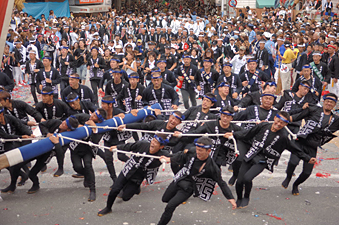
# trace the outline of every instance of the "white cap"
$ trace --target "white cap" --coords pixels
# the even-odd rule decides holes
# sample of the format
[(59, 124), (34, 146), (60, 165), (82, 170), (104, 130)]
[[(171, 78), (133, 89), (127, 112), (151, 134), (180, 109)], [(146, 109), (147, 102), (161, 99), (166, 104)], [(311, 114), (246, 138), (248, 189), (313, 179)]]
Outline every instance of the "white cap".
[(268, 32), (264, 32), (263, 35), (267, 38), (271, 38), (272, 36), (272, 34)]

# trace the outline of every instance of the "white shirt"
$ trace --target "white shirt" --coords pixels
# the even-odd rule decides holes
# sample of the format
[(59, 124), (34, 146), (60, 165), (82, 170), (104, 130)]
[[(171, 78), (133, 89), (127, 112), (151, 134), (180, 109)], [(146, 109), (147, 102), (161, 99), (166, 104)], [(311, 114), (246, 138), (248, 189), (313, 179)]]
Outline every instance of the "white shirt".
[(197, 23), (194, 23), (192, 29), (193, 27), (193, 33), (197, 36), (198, 36), (200, 31), (199, 27)]
[(248, 16), (248, 20), (252, 20), (252, 11), (250, 10), (247, 12)]
[(173, 21), (175, 20), (172, 20), (171, 23), (170, 27), (172, 28), (172, 33), (176, 34), (177, 33), (179, 28), (180, 28), (180, 22), (177, 20)]
[(77, 33), (73, 32), (70, 33), (71, 43), (72, 47), (76, 41), (77, 42), (78, 41), (78, 37), (79, 37)]
[(205, 25), (203, 21), (199, 22), (199, 32), (204, 32)]
[(164, 18), (161, 23), (163, 28), (167, 28), (168, 23), (167, 22)]
[(239, 59), (240, 55), (235, 55), (231, 61), (232, 66), (233, 64), (234, 73), (239, 75), (240, 70), (242, 66), (246, 64), (246, 58), (245, 54), (242, 58), (243, 59)]

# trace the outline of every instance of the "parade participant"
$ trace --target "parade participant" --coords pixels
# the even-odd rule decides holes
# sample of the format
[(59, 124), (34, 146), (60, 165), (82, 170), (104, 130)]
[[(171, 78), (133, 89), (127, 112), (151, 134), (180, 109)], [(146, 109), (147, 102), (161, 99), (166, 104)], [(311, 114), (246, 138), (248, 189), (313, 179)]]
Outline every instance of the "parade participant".
[(104, 59), (99, 55), (99, 48), (94, 46), (94, 47), (91, 48), (91, 56), (88, 61), (87, 64), (87, 68), (89, 71), (91, 86), (93, 92), (95, 97), (95, 101), (97, 104), (98, 100), (98, 89), (100, 81), (103, 76), (103, 69), (106, 67)]
[(289, 139), (289, 134), (284, 128), (289, 122), (290, 115), (286, 112), (279, 112), (274, 118), (274, 124), (263, 122), (250, 129), (231, 133), (225, 133), (226, 138), (233, 136), (237, 140), (252, 140), (252, 143), (249, 149), (246, 149), (246, 154), (240, 168), (238, 179), (236, 184), (237, 200), (236, 204), (238, 208), (245, 208), (248, 206), (250, 199), (250, 195), (252, 187), (252, 180), (259, 175), (265, 168), (272, 172), (274, 167), (277, 163), (283, 151), (286, 149), (296, 154), (306, 162), (313, 164), (316, 162), (316, 158), (312, 158), (306, 154), (296, 145), (294, 141)]
[[(11, 139), (19, 138), (24, 139), (34, 137), (30, 129), (26, 126), (17, 118), (5, 113), (5, 109), (0, 105), (0, 138)], [(9, 168), (8, 169), (10, 173), (11, 179), (9, 186), (1, 190), (2, 193), (12, 193), (15, 191), (18, 178), (20, 174), (23, 182), (27, 179), (27, 175), (20, 173), (22, 167), (26, 165), (28, 162), (23, 162)], [(13, 149), (19, 146), (17, 142), (8, 142), (2, 143), (1, 141), (0, 145), (1, 153), (3, 153)]]
[(106, 81), (110, 81), (112, 78), (113, 80), (113, 75), (114, 71), (120, 71), (122, 74), (122, 79), (126, 79), (124, 80), (128, 81), (128, 76), (125, 70), (121, 69), (120, 69), (119, 65), (120, 61), (117, 57), (113, 57), (110, 61), (110, 69), (104, 72), (103, 77), (102, 77), (99, 84), (99, 92), (102, 92), (103, 90), (103, 86), (105, 82)]
[(94, 104), (88, 101), (81, 101), (76, 93), (72, 93), (72, 91), (66, 98), (66, 103), (67, 101), (69, 108), (69, 112), (68, 110), (69, 115), (72, 115), (81, 113), (85, 113), (90, 114), (90, 113), (95, 111), (97, 108)]
[(232, 70), (232, 65), (233, 64), (225, 62), (227, 63), (224, 63), (222, 68), (221, 77), (220, 75), (216, 83), (220, 83), (221, 81), (225, 83), (228, 82), (230, 85), (230, 93), (229, 91), (230, 96), (234, 99), (237, 99), (242, 89), (242, 84), (240, 79), (239, 76), (231, 72)]
[(262, 86), (263, 87), (265, 82), (269, 80), (269, 76), (265, 73), (260, 70), (257, 69), (257, 61), (253, 59), (248, 59), (247, 63), (249, 70), (244, 72), (240, 75), (240, 79), (242, 83), (243, 87), (242, 91), (243, 97), (247, 94), (253, 92), (260, 90), (262, 90)]
[(218, 93), (216, 96), (216, 107), (224, 108), (226, 105), (235, 106), (235, 111), (238, 111), (237, 103), (235, 99), (234, 99), (229, 95), (230, 89), (230, 85), (228, 82), (224, 82), (222, 81), (217, 84)]
[[(170, 157), (162, 156), (161, 159), (171, 163), (171, 167), (174, 174), (175, 174), (174, 179), (167, 188), (162, 198), (163, 202), (167, 203), (165, 210), (160, 219), (157, 225), (164, 225), (169, 223), (176, 208), (194, 194), (194, 197), (200, 197), (207, 201), (212, 195), (216, 183), (219, 185), (225, 198), (231, 203), (232, 209), (236, 209), (236, 204), (232, 194), (226, 183), (222, 178), (220, 169), (210, 156), (212, 143), (212, 140), (207, 137), (200, 137), (195, 143), (196, 146), (190, 149), (176, 154)], [(198, 179), (208, 180), (213, 185), (206, 185), (209, 187), (208, 196), (204, 195), (203, 190), (206, 190), (202, 187), (198, 188), (199, 183)]]
[(22, 81), (23, 83), (22, 76), (22, 72), (20, 68), (21, 65), (25, 65), (24, 64), (26, 60), (26, 48), (23, 46), (21, 41), (17, 41), (13, 43), (15, 47), (14, 48), (13, 52), (14, 52), (15, 61), (15, 65), (13, 67), (13, 77), (15, 82), (17, 86), (22, 86)]
[[(58, 160), (63, 162), (63, 156), (68, 146), (61, 146), (59, 142), (59, 137), (55, 134), (68, 131), (72, 131), (78, 127), (79, 123), (77, 119), (73, 117), (70, 117), (63, 121), (57, 119), (53, 119), (40, 123), (39, 126), (42, 135), (46, 135), (51, 141), (54, 145), (53, 150), (50, 151), (35, 158), (36, 160), (35, 164), (32, 168), (29, 173), (29, 177), (33, 184), (31, 188), (26, 192), (29, 194), (33, 194), (37, 192), (40, 188), (39, 178), (38, 178), (37, 174), (48, 164), (52, 157), (56, 155), (57, 159)], [(54, 174), (60, 176), (64, 173), (60, 171), (60, 174)], [(60, 165), (59, 168), (60, 170)]]
[[(144, 105), (152, 105), (156, 103), (162, 104), (161, 105), (164, 110), (172, 110), (172, 109), (176, 110), (178, 107), (179, 103), (179, 99), (178, 95), (172, 87), (163, 83), (163, 78), (161, 75), (160, 68), (156, 67), (152, 69), (152, 78), (151, 76), (152, 85), (149, 85), (143, 92), (142, 96), (142, 100), (144, 103)], [(169, 115), (172, 113), (170, 112), (166, 112), (165, 115)]]
[(14, 87), (14, 83), (12, 79), (9, 77), (8, 76), (6, 73), (0, 72), (0, 86), (4, 88), (3, 89), (9, 92), (11, 92), (12, 91)]
[(191, 64), (191, 59), (189, 54), (185, 53), (182, 58), (183, 58), (184, 64), (179, 66), (174, 74), (178, 77), (179, 81), (182, 81), (181, 93), (183, 98), (185, 109), (189, 109), (189, 98), (192, 106), (196, 106), (196, 94), (195, 89), (196, 87), (195, 82), (195, 78), (198, 74), (198, 68), (195, 66)]
[(79, 97), (80, 101), (88, 101), (94, 103), (92, 104), (96, 104), (95, 99), (96, 99), (93, 93), (93, 92), (88, 86), (80, 84), (80, 78), (79, 74), (75, 73), (74, 73), (69, 76), (69, 86), (62, 90), (61, 97), (62, 97), (62, 101), (66, 102), (66, 97), (71, 93), (76, 93)]
[(322, 83), (324, 89), (330, 82), (331, 78), (331, 75), (326, 63), (322, 62), (321, 60), (322, 56), (321, 52), (317, 51), (314, 51), (312, 55), (313, 55), (313, 62), (310, 63), (312, 76), (314, 77), (317, 76)]
[(255, 60), (257, 60), (258, 64), (258, 68), (262, 71), (266, 73), (270, 78), (271, 74), (270, 74), (268, 69), (269, 61), (269, 57), (267, 49), (265, 47), (265, 40), (260, 40), (259, 43), (259, 48), (256, 53), (255, 56)]
[(168, 141), (165, 135), (158, 134), (160, 135), (155, 135), (151, 142), (144, 141), (140, 141), (133, 143), (124, 144), (122, 145), (112, 146), (110, 150), (113, 151), (116, 149), (133, 152), (141, 154), (141, 156), (132, 155), (125, 165), (118, 177), (116, 181), (113, 185), (111, 190), (108, 196), (107, 203), (105, 208), (98, 212), (98, 216), (103, 216), (107, 214), (112, 212), (112, 207), (116, 198), (121, 191), (123, 191), (122, 197), (123, 201), (128, 201), (136, 194), (140, 194), (140, 186), (145, 178), (149, 184), (153, 184), (157, 172), (161, 164), (160, 160), (155, 158), (149, 158), (142, 155), (144, 154), (153, 156), (157, 156), (168, 155), (167, 151), (162, 150)]
[(138, 109), (143, 108), (143, 106), (142, 95), (145, 88), (144, 86), (139, 83), (139, 75), (136, 73), (131, 73), (129, 76), (129, 85), (124, 86), (116, 98), (116, 100), (120, 101), (123, 103), (122, 108), (124, 108), (126, 113), (130, 112), (133, 109)]
[[(92, 147), (89, 145), (74, 141), (69, 144), (69, 148), (71, 151), (71, 160), (73, 165), (73, 169), (79, 174), (84, 175), (84, 187), (89, 187), (90, 191), (88, 201), (91, 202), (96, 200), (95, 176), (92, 164), (92, 160), (96, 155), (98, 151), (98, 147)], [(85, 124), (92, 126), (96, 126), (96, 123), (101, 123), (105, 120), (107, 115), (105, 109), (99, 108), (94, 112), (90, 115), (86, 114), (78, 114), (79, 118), (78, 120), (83, 122), (86, 121)], [(97, 145), (101, 139), (103, 134), (97, 134), (96, 128), (92, 128), (93, 134), (82, 141), (89, 141)]]
[[(234, 116), (234, 120), (237, 121), (273, 121), (273, 120), (275, 116), (279, 111), (276, 109), (272, 107), (277, 97), (273, 94), (267, 93), (262, 93), (261, 98), (261, 104), (259, 105), (252, 105), (248, 107), (244, 110), (240, 112), (239, 112)], [(242, 125), (246, 130), (251, 128), (256, 125), (253, 123), (248, 123)]]
[(43, 88), (41, 92), (42, 96), (42, 101), (37, 104), (36, 105), (35, 109), (41, 114), (44, 120), (56, 119), (63, 120), (67, 118), (69, 114), (69, 108), (66, 103), (63, 102), (58, 99), (53, 98), (53, 91), (52, 87), (48, 86), (44, 88)]
[[(45, 121), (44, 120), (41, 114), (35, 109), (31, 106), (24, 102), (20, 100), (16, 100), (12, 99), (10, 94), (6, 91), (1, 91), (0, 94), (0, 103), (5, 109), (5, 113), (13, 116), (19, 119), (24, 124), (28, 126), (37, 126), (36, 122), (38, 122), (40, 122)], [(32, 116), (36, 121), (29, 121), (29, 119), (28, 115)]]
[(317, 104), (320, 100), (321, 95), (322, 91), (322, 83), (318, 77), (319, 76), (315, 76), (311, 75), (311, 67), (309, 64), (305, 64), (303, 67), (302, 72), (302, 76), (298, 78), (292, 88), (292, 91), (296, 92), (301, 82), (305, 80), (308, 81), (311, 86), (310, 87), (310, 91), (307, 93), (308, 97), (309, 103)]
[(294, 83), (300, 76), (300, 74), (304, 65), (307, 64), (307, 55), (305, 51), (304, 52), (305, 46), (305, 44), (298, 44), (297, 46), (299, 51), (298, 52), (297, 57), (293, 64), (294, 66), (294, 71), (295, 71), (293, 75)]
[(64, 46), (61, 46), (60, 48), (61, 54), (57, 57), (56, 64), (56, 68), (58, 68), (58, 70), (61, 76), (60, 89), (63, 91), (69, 84), (68, 79), (69, 81), (69, 76), (74, 73), (75, 69), (74, 67), (74, 63), (75, 59), (74, 59), (73, 55), (68, 52), (69, 48)]
[(314, 101), (312, 97), (306, 94), (310, 91), (311, 86), (308, 80), (302, 80), (298, 87), (298, 91), (296, 93), (292, 90), (285, 90), (282, 97), (280, 99), (278, 103), (274, 104), (274, 107), (280, 110), (282, 110), (288, 112), (300, 109), (304, 109), (308, 107), (309, 103)]
[[(119, 131), (123, 131), (125, 128), (130, 129), (136, 129), (153, 131), (166, 132), (170, 132), (181, 131), (176, 127), (182, 122), (183, 118), (182, 113), (179, 111), (174, 111), (169, 117), (167, 121), (158, 119), (147, 123), (132, 123), (124, 125), (120, 125), (118, 128)], [(172, 147), (174, 146), (178, 143), (179, 139), (177, 135), (174, 135), (170, 134), (166, 136), (169, 141), (169, 143), (165, 146), (164, 150), (166, 150), (170, 152), (176, 150)], [(145, 133), (141, 138), (140, 140), (145, 140), (149, 142), (154, 138), (154, 134), (152, 133)], [(158, 116), (160, 113), (157, 109), (154, 113)]]
[[(234, 115), (234, 109), (230, 106), (226, 106), (220, 110), (220, 117), (214, 121), (206, 122), (197, 128), (188, 132), (190, 134), (220, 134), (235, 130), (241, 130), (242, 128), (232, 123), (230, 125), (230, 120), (232, 120)], [(219, 166), (229, 164), (235, 165), (234, 164), (237, 157), (234, 150), (234, 144), (230, 141), (221, 136), (212, 136), (211, 139), (213, 144), (211, 148), (212, 152), (211, 151), (211, 156)], [(176, 145), (175, 148), (176, 152), (180, 150), (184, 150), (184, 147), (187, 148), (191, 147), (193, 145), (187, 143), (193, 143), (193, 137), (183, 137), (180, 139), (180, 143), (184, 143), (182, 148), (182, 145)], [(233, 183), (228, 182), (233, 185), (235, 181), (234, 179)]]
[(263, 91), (258, 91), (251, 93), (248, 94), (244, 97), (243, 97), (238, 105), (238, 107), (242, 108), (246, 108), (251, 105), (261, 105), (261, 96), (263, 93), (274, 94), (276, 91), (277, 84), (273, 81), (270, 80), (266, 82), (263, 88)]
[(327, 63), (329, 71), (331, 75), (331, 85), (332, 85), (336, 84), (334, 89), (337, 89), (334, 91), (338, 91), (336, 86), (337, 86), (338, 77), (339, 71), (339, 59), (337, 55), (335, 54), (336, 48), (336, 47), (332, 45), (328, 45), (328, 54)]
[[(113, 129), (108, 131), (101, 137), (104, 141), (104, 146), (109, 147), (113, 145), (117, 145), (124, 144), (126, 140), (133, 136), (131, 132), (128, 132), (120, 131)], [(101, 104), (102, 108), (106, 111), (107, 115), (107, 119), (111, 119), (115, 116), (117, 116), (121, 118), (124, 118), (124, 111), (119, 108), (115, 107), (114, 106), (115, 101), (113, 97), (109, 95), (102, 97)], [(105, 162), (111, 178), (113, 181), (113, 185), (117, 178), (113, 161), (113, 152), (112, 152), (107, 149), (105, 149), (104, 156)], [(129, 159), (126, 155), (118, 153), (118, 157), (121, 161), (125, 162)], [(130, 111), (134, 114), (134, 110)]]
[(215, 119), (217, 118), (215, 114), (210, 111), (211, 107), (215, 106), (216, 100), (215, 96), (211, 93), (206, 93), (202, 100), (202, 104), (198, 106), (191, 107), (184, 112), (182, 117), (186, 119), (184, 120), (193, 120), (195, 121), (193, 122), (184, 123), (184, 124), (181, 130), (184, 134), (192, 130), (194, 130), (201, 126), (203, 122), (199, 122), (194, 120), (205, 120)]
[[(299, 113), (291, 116), (292, 121), (299, 121), (305, 119), (306, 122), (304, 126), (300, 128), (299, 132), (297, 134), (298, 139), (297, 142), (302, 150), (307, 153), (312, 157), (316, 157), (317, 152), (317, 148), (323, 145), (335, 137), (337, 137), (332, 134), (339, 129), (339, 119), (337, 115), (333, 114), (332, 110), (333, 110), (337, 102), (337, 97), (334, 93), (330, 93), (323, 96), (324, 101), (323, 107), (319, 107), (314, 105), (310, 106)], [(293, 184), (292, 189), (292, 195), (299, 195), (299, 185), (306, 181), (311, 174), (313, 169), (313, 165), (305, 161), (303, 165), (303, 170), (299, 176)], [(290, 158), (286, 172), (287, 175), (285, 180), (283, 181), (282, 186), (285, 188), (287, 188), (297, 165), (299, 164), (300, 159), (304, 159), (300, 156), (293, 153)]]
[(209, 58), (205, 58), (203, 61), (203, 67), (204, 68), (200, 69), (195, 78), (196, 83), (198, 83), (197, 88), (198, 92), (199, 90), (199, 95), (202, 96), (206, 93), (211, 92), (216, 88), (216, 83), (218, 79), (219, 75), (217, 71), (212, 68), (213, 60), (214, 59)]
[(36, 81), (36, 76), (39, 71), (44, 67), (42, 62), (38, 59), (36, 57), (36, 53), (34, 50), (30, 50), (29, 53), (29, 60), (26, 62), (25, 73), (27, 75), (28, 79), (28, 84), (30, 85), (31, 91), (35, 105), (38, 103), (37, 94), (36, 95), (37, 90)]
[[(116, 70), (118, 71), (111, 70), (113, 79), (109, 80), (107, 83), (105, 90), (105, 95), (111, 95), (115, 100), (120, 92), (121, 94), (121, 92), (125, 86), (128, 86), (128, 82), (124, 79), (122, 79), (122, 71), (120, 70)], [(121, 107), (122, 103), (121, 101), (116, 101), (114, 105), (114, 107)]]
[(56, 99), (58, 99), (58, 89), (57, 84), (61, 83), (60, 82), (60, 75), (58, 70), (51, 66), (52, 60), (52, 58), (48, 55), (43, 57), (43, 62), (44, 68), (39, 71), (36, 77), (36, 81), (39, 88), (39, 92), (41, 92), (43, 88), (47, 87), (48, 86), (52, 87), (53, 93), (53, 97)]
[(173, 72), (168, 69), (166, 69), (167, 67), (167, 63), (166, 58), (160, 58), (157, 62), (157, 67), (160, 69), (161, 73), (162, 78), (163, 76), (163, 81), (168, 83), (170, 86), (174, 88), (177, 85), (177, 81), (175, 75), (174, 76)]

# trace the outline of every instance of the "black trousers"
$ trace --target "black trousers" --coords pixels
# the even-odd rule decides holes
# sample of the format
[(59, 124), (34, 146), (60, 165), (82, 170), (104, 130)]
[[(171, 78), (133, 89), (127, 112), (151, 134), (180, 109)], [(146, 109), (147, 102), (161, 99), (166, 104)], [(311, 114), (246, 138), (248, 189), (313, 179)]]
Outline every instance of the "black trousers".
[(114, 183), (110, 192), (108, 196), (106, 208), (111, 209), (117, 196), (120, 192), (122, 189), (123, 191), (123, 193), (122, 197), (123, 201), (128, 201), (139, 191), (140, 185), (132, 181), (127, 179), (121, 172), (117, 179)]
[[(294, 183), (295, 186), (297, 186), (304, 182), (309, 178), (312, 173), (314, 165), (307, 162), (303, 162), (303, 169), (299, 176)], [(287, 175), (287, 179), (291, 179), (295, 170), (299, 163), (301, 159), (296, 155), (292, 153), (291, 154), (286, 171)], [(317, 152), (317, 148), (312, 148), (302, 143), (299, 144), (303, 151), (307, 153), (312, 157), (316, 157)]]
[[(110, 176), (114, 182), (115, 182), (117, 178), (114, 163), (113, 152), (112, 152), (107, 149), (105, 149), (105, 162), (108, 170), (110, 174)], [(126, 154), (118, 153), (118, 159), (124, 162), (125, 162), (130, 158), (125, 155)]]
[(100, 81), (100, 79), (94, 79), (90, 80), (92, 90), (93, 90), (94, 95), (96, 104), (98, 104), (98, 89)]
[(61, 79), (60, 85), (61, 93), (68, 85), (69, 87), (69, 82), (67, 78), (67, 80), (65, 79)]
[[(266, 168), (267, 164), (265, 163), (254, 163), (252, 159), (251, 161), (247, 162), (243, 161), (241, 165), (238, 177), (236, 184), (236, 191), (238, 199), (247, 198), (249, 198), (250, 194), (253, 184), (253, 179), (257, 176)], [(244, 185), (245, 187), (245, 193), (243, 196)]]
[(36, 105), (38, 102), (37, 96), (36, 92), (37, 94), (37, 89), (36, 84), (30, 84), (31, 92), (32, 95), (35, 103)]
[(59, 169), (62, 169), (63, 171), (64, 161), (65, 153), (67, 149), (67, 147), (63, 146), (59, 147), (61, 148), (57, 148), (55, 149), (57, 161)]
[(184, 105), (185, 109), (188, 109), (190, 107), (189, 104), (189, 99), (191, 100), (192, 106), (196, 106), (197, 105), (196, 100), (196, 94), (194, 89), (192, 88), (188, 89), (181, 89), (182, 97), (183, 97)]
[(246, 143), (241, 141), (237, 141), (238, 145), (239, 154), (237, 158), (233, 163), (232, 165), (233, 171), (233, 176), (234, 178), (238, 178), (239, 172), (244, 158), (249, 148), (250, 150), (250, 145)]
[[(161, 217), (159, 223), (158, 221), (158, 225), (165, 225), (169, 223), (172, 217), (173, 213), (177, 207), (188, 199), (193, 193), (193, 182), (192, 184), (190, 188), (184, 189), (182, 187), (178, 186), (178, 184), (173, 181), (168, 187), (165, 192), (162, 198), (163, 202), (167, 203), (165, 210)], [(186, 182), (191, 183), (191, 182), (183, 180), (178, 182)], [(186, 186), (190, 186), (191, 185), (184, 185)]]
[(50, 157), (51, 152), (49, 152), (34, 158), (36, 159), (36, 163), (35, 164), (31, 169), (28, 176), (29, 176), (30, 180), (33, 182), (33, 186), (39, 186), (39, 179), (37, 175), (46, 164), (47, 159)]
[(91, 191), (95, 191), (95, 176), (92, 164), (93, 155), (91, 152), (87, 151), (83, 150), (85, 151), (78, 151), (80, 152), (75, 151), (71, 151), (71, 160), (73, 165), (73, 169), (78, 173), (84, 175), (84, 182), (88, 184)]
[(10, 186), (14, 189), (15, 189), (17, 180), (19, 176), (21, 176), (23, 180), (25, 176), (26, 178), (27, 176), (27, 174), (23, 171), (21, 169), (26, 167), (27, 161), (20, 163), (11, 167), (7, 168), (10, 174), (11, 179)]

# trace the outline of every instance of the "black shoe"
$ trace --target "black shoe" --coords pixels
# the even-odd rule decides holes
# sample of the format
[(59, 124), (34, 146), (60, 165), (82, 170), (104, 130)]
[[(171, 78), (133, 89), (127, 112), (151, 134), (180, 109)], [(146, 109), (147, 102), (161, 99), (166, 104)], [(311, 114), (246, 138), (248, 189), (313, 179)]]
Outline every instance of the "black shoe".
[(94, 191), (90, 191), (90, 194), (88, 200), (90, 202), (92, 202), (96, 200), (96, 192)]
[(243, 198), (241, 202), (241, 208), (246, 208), (248, 206), (249, 202), (250, 199), (248, 198)]
[(28, 179), (28, 175), (27, 177), (26, 173), (24, 177), (21, 177), (21, 180), (18, 182), (17, 186), (21, 186), (25, 185), (25, 183)]
[(40, 188), (38, 184), (37, 186), (31, 186), (33, 187), (26, 192), (29, 194), (33, 194), (37, 192)]
[(100, 211), (99, 211), (97, 215), (101, 217), (102, 216), (106, 215), (112, 212), (112, 210), (107, 208), (106, 206), (105, 208)]
[(122, 199), (123, 195), (123, 190), (121, 190), (117, 196), (118, 198)]
[(47, 170), (47, 165), (46, 165), (39, 171), (42, 173), (46, 172)]
[(3, 189), (1, 189), (1, 192), (4, 193), (13, 193), (15, 191), (16, 187), (14, 186), (10, 186), (12, 185), (8, 186), (7, 188)]
[(61, 177), (59, 176), (63, 175), (64, 172), (63, 169), (58, 169), (54, 174), (53, 176), (56, 177)]
[(241, 205), (242, 199), (238, 199), (236, 202), (237, 208), (242, 208)]
[(75, 178), (84, 178), (84, 175), (77, 173), (78, 174), (73, 174), (72, 177)]
[(296, 196), (300, 195), (299, 194), (298, 186), (297, 186), (293, 184), (292, 191), (292, 195)]
[(135, 194), (138, 195), (141, 193), (141, 189), (139, 185), (138, 189)]
[(282, 183), (282, 187), (286, 189), (288, 188), (290, 181), (290, 179), (286, 178)]
[(233, 186), (235, 183), (237, 179), (235, 176), (232, 176), (229, 180), (228, 182), (229, 186)]

